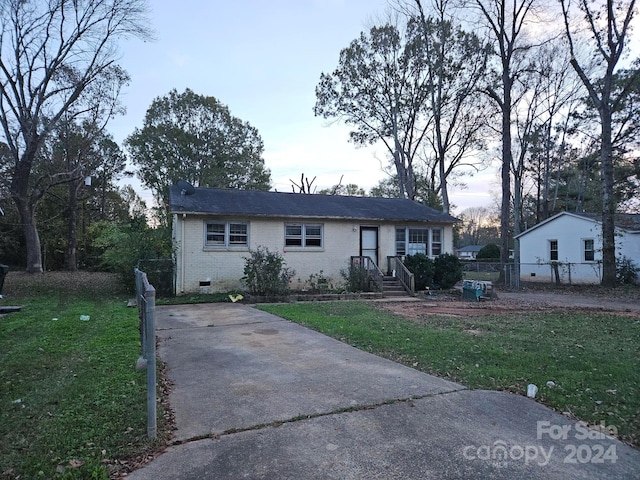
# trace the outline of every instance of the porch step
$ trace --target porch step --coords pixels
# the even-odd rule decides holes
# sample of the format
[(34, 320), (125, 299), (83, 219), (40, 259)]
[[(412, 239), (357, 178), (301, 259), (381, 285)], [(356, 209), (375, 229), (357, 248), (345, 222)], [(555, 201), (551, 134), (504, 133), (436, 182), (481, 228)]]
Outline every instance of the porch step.
[(409, 296), (408, 292), (406, 291), (401, 283), (396, 277), (388, 276), (383, 276), (383, 294), (385, 297), (404, 296)]

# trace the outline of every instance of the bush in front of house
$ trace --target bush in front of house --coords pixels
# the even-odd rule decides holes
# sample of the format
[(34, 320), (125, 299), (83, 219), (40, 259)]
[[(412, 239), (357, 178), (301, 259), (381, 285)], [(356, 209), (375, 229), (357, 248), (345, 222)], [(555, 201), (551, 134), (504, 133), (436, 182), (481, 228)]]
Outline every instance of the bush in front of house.
[(433, 282), (435, 271), (434, 263), (427, 255), (420, 253), (412, 255), (407, 255), (403, 262), (409, 271), (414, 274), (415, 290), (423, 290), (427, 287), (431, 286)]
[(500, 248), (494, 243), (489, 243), (479, 250), (477, 256), (476, 254), (476, 259), (481, 260), (499, 260), (501, 257), (500, 252)]
[(345, 282), (344, 286), (346, 291), (355, 293), (360, 292), (371, 292), (377, 290), (375, 282), (372, 282), (368, 273), (362, 264), (352, 264), (350, 263), (346, 269), (341, 269), (340, 273)]
[(616, 277), (619, 284), (636, 284), (638, 280), (638, 273), (640, 272), (640, 268), (637, 267), (633, 260), (625, 256), (616, 258)]
[(242, 280), (247, 286), (249, 290), (252, 294), (271, 297), (285, 295), (289, 293), (289, 282), (295, 274), (295, 271), (285, 266), (286, 262), (279, 252), (271, 252), (267, 248), (259, 246), (256, 250), (252, 250), (249, 257), (245, 257), (244, 276)]
[(444, 253), (435, 258), (434, 263), (434, 270), (433, 283), (443, 289), (450, 289), (459, 281), (463, 279), (462, 265), (458, 257), (452, 254)]

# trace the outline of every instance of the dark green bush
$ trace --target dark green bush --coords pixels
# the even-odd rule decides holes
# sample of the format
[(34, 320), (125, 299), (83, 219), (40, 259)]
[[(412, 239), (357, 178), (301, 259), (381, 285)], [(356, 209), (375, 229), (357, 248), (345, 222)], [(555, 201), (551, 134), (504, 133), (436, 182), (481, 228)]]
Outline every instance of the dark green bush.
[(625, 256), (623, 257), (618, 257), (616, 260), (616, 276), (618, 283), (623, 284), (635, 284), (638, 279), (638, 272), (640, 272), (640, 268), (637, 267), (633, 260)]
[(501, 258), (500, 249), (495, 243), (490, 243), (481, 248), (477, 255), (475, 259), (495, 259), (497, 260)]
[(250, 256), (245, 258), (244, 276), (241, 280), (246, 284), (250, 292), (257, 295), (272, 297), (280, 296), (288, 294), (289, 290), (289, 283), (291, 279), (295, 274), (293, 270), (285, 267), (286, 262), (279, 252), (272, 252), (263, 247), (258, 247), (257, 249), (250, 252)]
[(427, 255), (418, 253), (418, 254), (406, 256), (403, 262), (407, 269), (414, 274), (415, 286), (416, 290), (422, 290), (432, 285), (435, 271), (434, 263)]
[(462, 264), (457, 256), (450, 254), (442, 254), (434, 259), (434, 264), (435, 270), (433, 280), (434, 284), (443, 289), (450, 289), (459, 281), (463, 279)]
[(342, 269), (340, 273), (345, 282), (345, 289), (350, 292), (371, 292), (377, 290), (377, 285), (370, 277), (364, 265), (356, 265), (350, 264), (346, 269)]

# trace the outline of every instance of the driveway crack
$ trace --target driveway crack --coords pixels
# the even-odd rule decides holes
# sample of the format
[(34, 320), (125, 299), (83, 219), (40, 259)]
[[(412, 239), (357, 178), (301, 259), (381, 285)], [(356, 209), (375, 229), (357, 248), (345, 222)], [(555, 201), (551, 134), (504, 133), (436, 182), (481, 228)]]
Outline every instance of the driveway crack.
[(225, 436), (231, 435), (244, 432), (261, 430), (267, 428), (276, 428), (289, 423), (296, 423), (301, 421), (341, 414), (372, 410), (385, 406), (405, 403), (412, 406), (414, 401), (422, 399), (455, 393), (467, 388), (463, 388), (421, 395), (413, 395), (408, 397), (391, 399), (371, 404), (348, 406), (350, 407), (341, 407), (331, 411), (308, 414), (303, 414), (287, 419), (253, 425), (245, 427), (227, 429), (224, 432), (199, 435), (184, 439), (177, 440), (170, 442), (170, 446), (177, 446), (207, 439), (215, 440)]

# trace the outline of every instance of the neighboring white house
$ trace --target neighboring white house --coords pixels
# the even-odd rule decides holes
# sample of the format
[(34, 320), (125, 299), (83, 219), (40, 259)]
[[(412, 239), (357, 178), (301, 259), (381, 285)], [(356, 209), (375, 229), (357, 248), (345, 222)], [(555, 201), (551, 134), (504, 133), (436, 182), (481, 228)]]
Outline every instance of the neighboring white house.
[(210, 292), (223, 292), (241, 288), (245, 259), (251, 250), (261, 246), (281, 253), (286, 261), (286, 266), (295, 270), (292, 289), (302, 288), (312, 274), (322, 273), (333, 285), (342, 283), (340, 271), (347, 268), (351, 256), (370, 256), (386, 273), (388, 257), (419, 253), (424, 253), (432, 257), (453, 251), (453, 226), (457, 219), (427, 206), (405, 199), (296, 194), (249, 190), (194, 188), (185, 189), (174, 185), (170, 189), (170, 212), (173, 218), (173, 235), (176, 265), (176, 295), (201, 291), (204, 285)]
[(481, 245), (469, 245), (459, 248), (457, 251), (457, 255), (460, 259), (469, 260), (475, 260), (479, 251), (484, 247)]
[[(602, 273), (602, 227), (599, 215), (583, 213), (561, 212), (527, 230), (516, 237), (520, 242), (520, 277), (522, 281), (539, 282), (556, 281), (556, 272), (561, 283), (600, 284)], [(618, 214), (615, 219), (616, 231), (616, 258), (627, 257), (640, 267), (640, 215), (630, 214)]]

